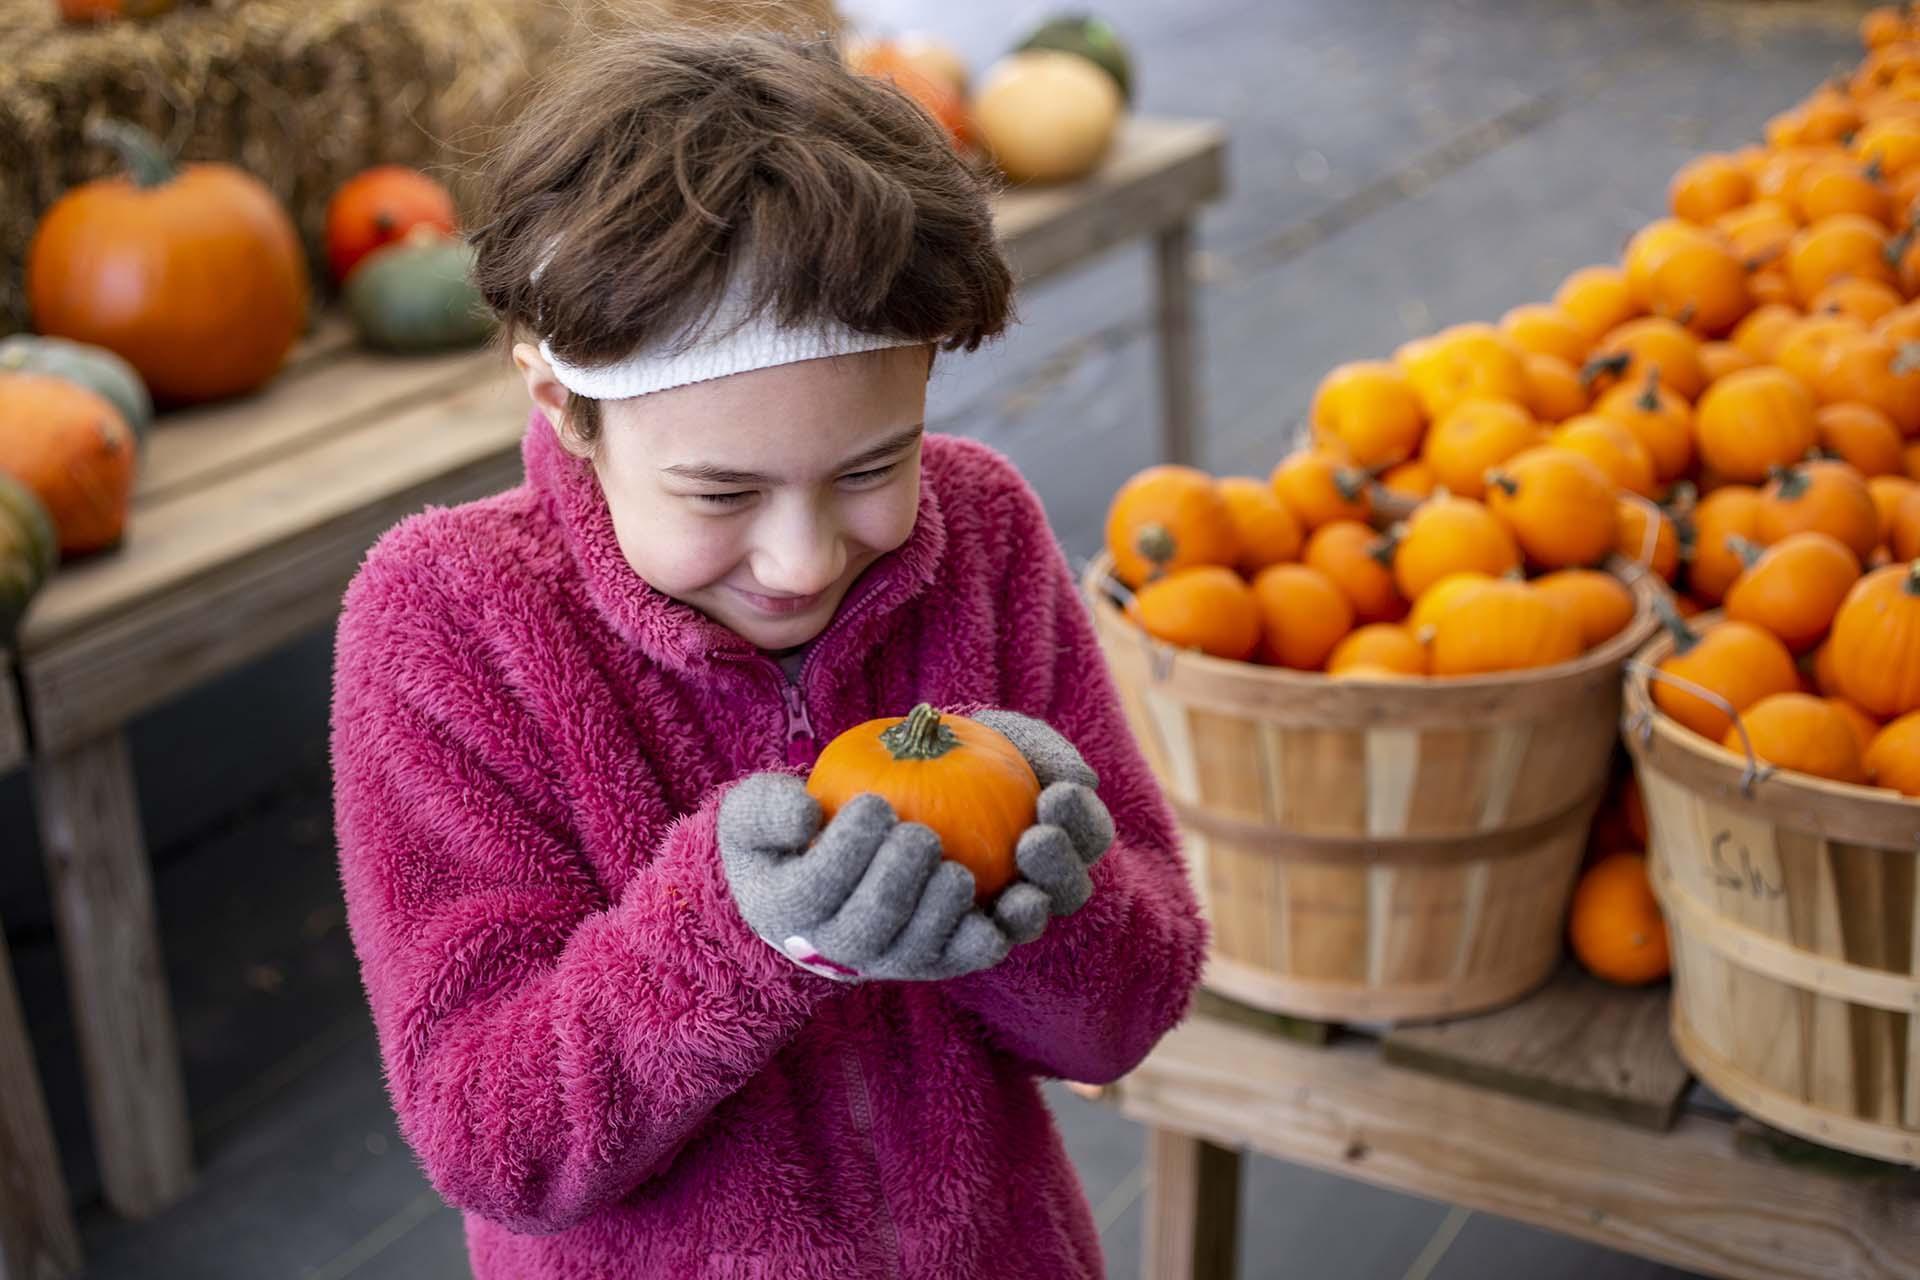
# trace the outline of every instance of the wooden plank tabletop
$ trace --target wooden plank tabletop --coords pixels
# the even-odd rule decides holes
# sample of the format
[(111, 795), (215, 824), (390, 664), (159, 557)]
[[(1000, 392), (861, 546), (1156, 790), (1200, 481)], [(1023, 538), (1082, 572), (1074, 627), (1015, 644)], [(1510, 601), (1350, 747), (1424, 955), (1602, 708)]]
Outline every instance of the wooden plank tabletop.
[(1683, 1268), (1741, 1280), (1911, 1280), (1920, 1276), (1920, 1197), (1911, 1183), (1869, 1185), (1741, 1152), (1734, 1122), (1688, 1113), (1667, 1133), (1655, 1133), (1386, 1063), (1371, 1043), (1306, 1046), (1201, 1015), (1171, 1033), (1136, 1071), (1106, 1094), (1133, 1119), (1404, 1192), (1506, 1216)]

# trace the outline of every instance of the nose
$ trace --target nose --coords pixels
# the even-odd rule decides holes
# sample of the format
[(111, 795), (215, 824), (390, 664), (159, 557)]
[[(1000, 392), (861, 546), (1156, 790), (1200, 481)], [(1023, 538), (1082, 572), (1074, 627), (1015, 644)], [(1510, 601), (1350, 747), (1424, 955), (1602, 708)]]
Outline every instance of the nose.
[(812, 595), (824, 591), (842, 575), (848, 561), (842, 529), (829, 506), (798, 500), (772, 510), (756, 534), (756, 545), (750, 564), (755, 579), (766, 592), (794, 596)]

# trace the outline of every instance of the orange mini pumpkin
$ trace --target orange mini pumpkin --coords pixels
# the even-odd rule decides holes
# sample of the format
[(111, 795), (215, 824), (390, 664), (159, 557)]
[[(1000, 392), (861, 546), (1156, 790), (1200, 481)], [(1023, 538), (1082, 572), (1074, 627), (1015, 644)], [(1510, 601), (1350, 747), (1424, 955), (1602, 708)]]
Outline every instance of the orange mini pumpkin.
[(1393, 621), (1405, 616), (1409, 606), (1396, 587), (1391, 569), (1392, 544), (1368, 525), (1353, 521), (1336, 521), (1320, 527), (1309, 537), (1302, 562), (1326, 575), (1348, 597), (1356, 620), (1363, 623)]
[(1708, 381), (1699, 357), (1700, 339), (1670, 318), (1649, 315), (1618, 326), (1598, 341), (1582, 373), (1595, 391), (1603, 392), (1618, 384), (1639, 386), (1652, 370), (1661, 383), (1689, 401), (1700, 395)]
[(1327, 660), (1326, 669), (1333, 676), (1363, 669), (1374, 671), (1382, 669), (1401, 675), (1418, 676), (1428, 674), (1427, 651), (1406, 626), (1390, 623), (1375, 623), (1358, 628), (1342, 639), (1335, 647)]
[(1821, 448), (1869, 479), (1879, 476), (1904, 476), (1904, 439), (1891, 419), (1878, 409), (1855, 402), (1839, 402), (1824, 406), (1816, 411), (1815, 419)]
[(1105, 531), (1107, 549), (1113, 558), (1115, 576), (1130, 587), (1137, 587), (1152, 577), (1199, 565), (1232, 565), (1239, 557), (1239, 547), (1232, 513), (1211, 476), (1195, 467), (1160, 464), (1137, 473), (1119, 489), (1109, 509)]
[(415, 226), (428, 226), (451, 236), (456, 228), (456, 210), (448, 189), (429, 176), (402, 165), (388, 164), (366, 169), (339, 186), (328, 203), (325, 215), (325, 236), (329, 266), (334, 284), (343, 283), (356, 265), (374, 250), (406, 238)]
[(1858, 580), (1834, 617), (1831, 634), (1832, 661), (1843, 695), (1877, 717), (1889, 720), (1920, 708), (1920, 563), (1901, 563), (1874, 570)]
[(1543, 575), (1532, 583), (1533, 590), (1569, 610), (1579, 627), (1583, 646), (1590, 649), (1624, 630), (1636, 613), (1637, 603), (1631, 590), (1611, 574), (1592, 569), (1566, 569)]
[(1681, 543), (1678, 529), (1669, 512), (1646, 500), (1623, 496), (1618, 500), (1619, 524), (1616, 552), (1626, 560), (1645, 566), (1670, 584), (1677, 579), (1681, 561)]
[(1704, 226), (1725, 214), (1746, 205), (1752, 198), (1752, 178), (1745, 166), (1732, 156), (1708, 153), (1684, 165), (1674, 176), (1669, 187), (1670, 202), (1674, 215), (1691, 223)]
[(1381, 487), (1391, 493), (1418, 500), (1424, 500), (1436, 491), (1438, 482), (1429, 465), (1423, 458), (1416, 458), (1388, 470), (1378, 479)]
[(1449, 574), (1421, 593), (1415, 602), (1406, 624), (1423, 643), (1431, 639), (1432, 628), (1443, 614), (1468, 597), (1481, 586), (1497, 579), (1477, 571), (1467, 570)]
[(1702, 344), (1700, 352), (1701, 364), (1710, 385), (1735, 372), (1758, 365), (1761, 361), (1730, 341), (1715, 341)]
[(1763, 490), (1758, 530), (1760, 542), (1770, 544), (1796, 532), (1813, 531), (1827, 533), (1848, 547), (1858, 559), (1865, 560), (1880, 542), (1879, 515), (1864, 477), (1845, 463), (1827, 460), (1811, 460), (1777, 470)]
[(1879, 729), (1866, 749), (1863, 762), (1878, 785), (1898, 791), (1906, 795), (1920, 797), (1920, 713), (1908, 713)]
[(1472, 498), (1484, 496), (1486, 471), (1539, 442), (1540, 434), (1536, 423), (1521, 405), (1501, 400), (1469, 400), (1437, 422), (1427, 434), (1422, 455), (1440, 485), (1456, 495)]
[(1709, 388), (1697, 407), (1696, 422), (1701, 462), (1728, 479), (1750, 482), (1764, 480), (1772, 468), (1792, 465), (1818, 442), (1813, 398), (1799, 380), (1779, 368), (1763, 366), (1738, 372)]
[(1549, 569), (1595, 564), (1614, 550), (1618, 535), (1618, 509), (1614, 486), (1589, 460), (1568, 450), (1549, 446), (1528, 450), (1488, 473), (1488, 506), (1508, 527), (1530, 561)]
[(1252, 582), (1261, 625), (1260, 653), (1266, 662), (1300, 670), (1319, 670), (1336, 645), (1353, 627), (1352, 608), (1345, 594), (1324, 573), (1305, 565), (1277, 565), (1262, 571)]
[(1520, 568), (1520, 551), (1506, 525), (1480, 502), (1445, 493), (1422, 504), (1392, 534), (1391, 561), (1395, 583), (1405, 600), (1416, 600), (1442, 579), (1457, 573), (1474, 572), (1495, 578)]
[[(1775, 346), (1770, 362), (1797, 378), (1812, 392), (1822, 388), (1830, 356), (1842, 344), (1868, 332), (1860, 321), (1848, 315), (1808, 316), (1787, 329)], [(1829, 394), (1828, 401), (1848, 398)]]
[(1875, 771), (1870, 761), (1865, 757), (1882, 726), (1878, 721), (1856, 705), (1840, 697), (1828, 697), (1827, 701), (1847, 722), (1855, 737), (1868, 778), (1871, 779)]
[(1586, 414), (1565, 421), (1548, 439), (1549, 445), (1570, 450), (1588, 459), (1619, 488), (1650, 499), (1658, 493), (1654, 463), (1644, 444), (1620, 420), (1602, 415)]
[(1296, 560), (1305, 539), (1296, 519), (1267, 483), (1254, 477), (1222, 477), (1215, 485), (1227, 508), (1234, 527), (1238, 553), (1234, 565), (1244, 574), (1249, 575), (1268, 565)]
[(101, 395), (59, 378), (42, 374), (0, 373), (0, 473), (10, 474), (38, 498), (52, 519), (61, 553), (72, 555), (102, 550), (118, 543), (123, 535), (133, 485), (136, 451), (133, 433), (119, 411)]
[(1536, 303), (1514, 307), (1504, 314), (1499, 325), (1500, 331), (1527, 354), (1554, 356), (1576, 368), (1584, 361), (1592, 340), (1587, 331), (1565, 311), (1555, 305)]
[(1621, 423), (1639, 440), (1652, 460), (1657, 481), (1670, 482), (1686, 474), (1692, 467), (1695, 452), (1692, 408), (1682, 396), (1660, 383), (1658, 369), (1648, 369), (1638, 385), (1621, 385), (1606, 393), (1595, 406), (1595, 412)]
[(1624, 986), (1641, 986), (1658, 980), (1668, 975), (1671, 963), (1666, 925), (1649, 882), (1644, 855), (1622, 850), (1603, 857), (1582, 875), (1570, 903), (1569, 939), (1576, 956), (1589, 972), (1606, 982)]
[(1597, 265), (1576, 270), (1565, 279), (1554, 295), (1553, 303), (1585, 333), (1590, 343), (1639, 314), (1624, 272), (1612, 266)]
[(1864, 164), (1871, 165), (1892, 179), (1920, 165), (1920, 120), (1894, 117), (1871, 122), (1860, 128), (1850, 144), (1851, 152)]
[(1310, 531), (1337, 520), (1366, 521), (1373, 512), (1367, 474), (1326, 454), (1313, 451), (1301, 451), (1289, 456), (1277, 466), (1270, 479), (1271, 488), (1293, 515), (1304, 531)]
[(1862, 16), (1858, 29), (1862, 44), (1871, 50), (1909, 39), (1910, 29), (1902, 6), (1889, 5), (1872, 9)]
[(1844, 276), (1828, 284), (1808, 303), (1808, 315), (1848, 316), (1870, 327), (1902, 307), (1904, 300), (1899, 291), (1884, 281)]
[[(1661, 672), (1718, 695), (1738, 714), (1768, 695), (1799, 691), (1799, 673), (1786, 646), (1768, 631), (1748, 623), (1726, 619), (1702, 634), (1676, 615), (1668, 612), (1664, 621), (1676, 639), (1673, 653), (1657, 665)], [(1653, 701), (1659, 710), (1690, 730), (1716, 743), (1721, 741), (1733, 722), (1725, 710), (1674, 681), (1655, 679), (1650, 682)]]
[(1762, 550), (1738, 539), (1735, 549), (1749, 565), (1729, 588), (1725, 597), (1726, 616), (1765, 628), (1797, 653), (1812, 649), (1826, 634), (1843, 599), (1861, 575), (1860, 562), (1846, 546), (1823, 532), (1796, 532)]
[(1759, 490), (1747, 486), (1729, 485), (1716, 490), (1701, 500), (1688, 518), (1693, 530), (1688, 578), (1689, 589), (1707, 603), (1718, 603), (1730, 585), (1745, 569), (1744, 562), (1733, 548), (1733, 538), (1757, 541), (1761, 500)]
[[(1880, 524), (1880, 544), (1890, 547), (1899, 510), (1910, 495), (1920, 488), (1914, 481), (1902, 474), (1871, 476), (1867, 483), (1878, 513)], [(1915, 510), (1920, 515), (1920, 507)]]
[(1448, 328), (1419, 343), (1411, 344), (1401, 362), (1430, 419), (1439, 419), (1467, 400), (1485, 398), (1525, 402), (1529, 389), (1521, 348), (1489, 324), (1463, 324)]
[(941, 713), (923, 702), (903, 717), (876, 718), (853, 727), (826, 744), (805, 784), (828, 820), (860, 793), (875, 793), (887, 800), (899, 820), (924, 824), (939, 836), (944, 857), (967, 867), (974, 877), (976, 901), (987, 902), (1015, 878), (1015, 849), (1020, 836), (1035, 823), (1040, 785), (1031, 767), (1009, 739), (978, 721)]
[(1636, 301), (1652, 315), (1668, 317), (1700, 335), (1716, 336), (1727, 332), (1753, 305), (1748, 288), (1748, 270), (1739, 256), (1718, 234), (1686, 223), (1675, 223), (1681, 229), (1657, 242), (1636, 262), (1632, 243), (1628, 251), (1628, 282), (1635, 287)]
[(1541, 421), (1558, 421), (1583, 413), (1589, 405), (1589, 397), (1578, 370), (1571, 364), (1555, 356), (1528, 353), (1524, 360), (1529, 386), (1527, 406)]
[(1734, 330), (1730, 340), (1758, 362), (1771, 362), (1778, 343), (1805, 318), (1796, 308), (1784, 304), (1774, 303), (1758, 307), (1747, 315)]
[(1744, 757), (1749, 744), (1755, 759), (1779, 768), (1841, 782), (1861, 784), (1867, 779), (1857, 732), (1848, 717), (1828, 700), (1799, 692), (1784, 692), (1763, 698), (1741, 712), (1741, 727), (1730, 726), (1720, 741), (1723, 747)]
[(1551, 666), (1577, 658), (1582, 648), (1579, 625), (1571, 611), (1520, 582), (1496, 578), (1465, 592), (1433, 621), (1429, 648), (1432, 673), (1437, 676), (1463, 676)]
[(1899, 343), (1881, 334), (1863, 333), (1841, 337), (1828, 346), (1815, 388), (1823, 400), (1861, 402), (1883, 411), (1905, 435), (1920, 432), (1920, 343)]
[(1336, 445), (1354, 465), (1371, 470), (1393, 465), (1410, 458), (1417, 450), (1426, 422), (1421, 402), (1407, 376), (1395, 365), (1382, 361), (1361, 361), (1340, 365), (1328, 373), (1317, 389), (1310, 408), (1310, 423), (1322, 444)]
[(1832, 159), (1814, 163), (1802, 176), (1795, 193), (1797, 211), (1804, 224), (1814, 225), (1829, 217), (1845, 214), (1864, 217), (1882, 226), (1891, 225), (1894, 212), (1893, 192), (1877, 171), (1852, 159)]
[(1714, 222), (1714, 229), (1722, 235), (1748, 268), (1757, 275), (1762, 267), (1775, 263), (1783, 258), (1787, 247), (1801, 226), (1783, 198), (1760, 198), (1739, 209), (1727, 212)]
[(1230, 569), (1219, 566), (1199, 566), (1159, 576), (1137, 590), (1127, 605), (1127, 614), (1147, 633), (1175, 647), (1194, 649), (1218, 658), (1244, 660), (1252, 655), (1259, 640), (1259, 614), (1248, 584)]

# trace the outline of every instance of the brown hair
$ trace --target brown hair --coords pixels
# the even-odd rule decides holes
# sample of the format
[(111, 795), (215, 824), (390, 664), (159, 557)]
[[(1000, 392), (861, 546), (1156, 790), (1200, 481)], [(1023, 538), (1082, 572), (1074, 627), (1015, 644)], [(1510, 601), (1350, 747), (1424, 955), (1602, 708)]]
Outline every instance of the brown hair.
[[(894, 85), (847, 71), (830, 43), (770, 34), (651, 33), (600, 35), (564, 58), (491, 155), (488, 187), (471, 228), (477, 283), (508, 337), (536, 333), (570, 364), (608, 363), (643, 345), (674, 340), (713, 314), (747, 235), (755, 258), (749, 307), (791, 325), (831, 320), (865, 332), (971, 351), (1010, 321), (1012, 278), (994, 237), (989, 191), (958, 157), (940, 126)], [(590, 444), (600, 430), (597, 403), (574, 395), (568, 405), (571, 432)]]

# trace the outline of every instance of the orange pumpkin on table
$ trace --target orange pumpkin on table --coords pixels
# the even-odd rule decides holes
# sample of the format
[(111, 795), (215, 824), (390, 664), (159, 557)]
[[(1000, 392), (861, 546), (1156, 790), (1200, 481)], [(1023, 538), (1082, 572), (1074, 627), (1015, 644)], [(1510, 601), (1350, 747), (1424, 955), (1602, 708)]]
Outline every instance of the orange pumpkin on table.
[(456, 213), (452, 197), (445, 187), (426, 175), (402, 165), (391, 164), (372, 167), (347, 180), (333, 194), (325, 213), (325, 237), (329, 267), (335, 284), (341, 284), (360, 261), (375, 250), (405, 238), (415, 226), (428, 226), (450, 235), (456, 230)]
[(1198, 565), (1226, 565), (1235, 563), (1240, 551), (1232, 513), (1211, 476), (1196, 468), (1166, 464), (1142, 470), (1121, 487), (1108, 511), (1105, 544), (1114, 561), (1114, 575), (1128, 587), (1137, 587), (1155, 575)]
[(177, 169), (150, 136), (129, 125), (100, 121), (88, 133), (118, 149), (129, 175), (92, 181), (67, 191), (42, 217), (26, 256), (26, 291), (37, 331), (105, 347), (134, 364), (157, 402), (177, 404), (214, 400), (255, 390), (277, 373), (307, 323), (309, 284), (304, 253), (289, 215), (261, 182), (229, 164), (196, 164)]
[(71, 555), (103, 550), (120, 542), (124, 530), (133, 485), (136, 451), (133, 433), (117, 409), (102, 396), (65, 380), (41, 374), (0, 373), (0, 471), (12, 475), (38, 498), (53, 521), (61, 553)]
[(943, 714), (923, 702), (905, 716), (874, 719), (847, 730), (826, 745), (805, 784), (828, 820), (857, 795), (870, 792), (886, 798), (899, 820), (921, 823), (938, 834), (945, 858), (967, 866), (974, 876), (977, 902), (989, 900), (1015, 878), (1015, 847), (1021, 835), (1035, 822), (1040, 785), (1034, 771), (1013, 743), (995, 730), (967, 718)]
[(1598, 978), (1619, 985), (1636, 986), (1660, 980), (1670, 972), (1669, 944), (1664, 920), (1649, 882), (1644, 855), (1622, 851), (1605, 856), (1582, 875), (1571, 900), (1569, 937), (1573, 950), (1584, 967)]

